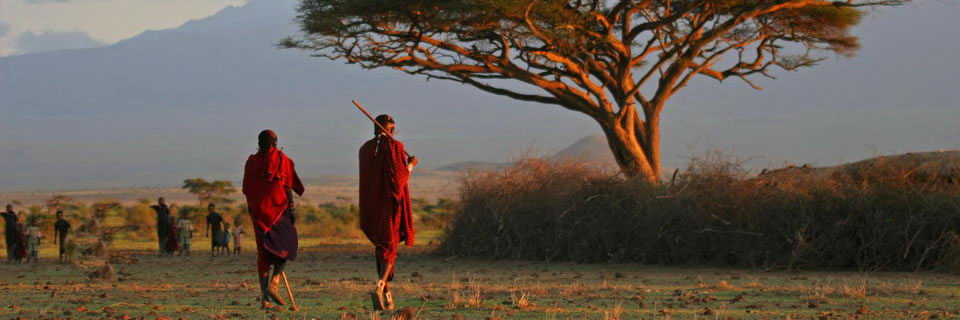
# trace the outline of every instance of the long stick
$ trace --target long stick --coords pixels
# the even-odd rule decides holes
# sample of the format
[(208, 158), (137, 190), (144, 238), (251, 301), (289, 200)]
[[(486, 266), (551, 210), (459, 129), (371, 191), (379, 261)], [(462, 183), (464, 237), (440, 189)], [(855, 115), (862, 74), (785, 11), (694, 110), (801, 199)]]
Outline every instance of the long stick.
[(289, 299), (291, 300), (292, 307), (294, 311), (298, 311), (300, 309), (299, 308), (296, 303), (290, 286), (286, 275), (284, 270), (284, 272), (281, 272), (281, 275), (285, 284)]
[[(385, 134), (389, 136), (392, 140), (394, 138), (391, 132), (387, 131), (383, 126), (383, 125), (376, 121), (367, 111), (357, 100), (352, 100), (353, 104), (370, 120)], [(405, 151), (408, 158), (411, 157), (409, 153)]]

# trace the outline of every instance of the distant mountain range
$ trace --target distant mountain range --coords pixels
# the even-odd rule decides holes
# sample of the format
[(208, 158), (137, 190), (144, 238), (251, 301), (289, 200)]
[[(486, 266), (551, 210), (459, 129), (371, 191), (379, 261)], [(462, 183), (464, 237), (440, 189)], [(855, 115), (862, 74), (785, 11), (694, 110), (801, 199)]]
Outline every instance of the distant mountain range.
[[(601, 163), (610, 154), (596, 135), (575, 148), (563, 149), (572, 141), (601, 132), (589, 117), (554, 106), (519, 102), (446, 81), (429, 81), (392, 70), (365, 70), (357, 66), (310, 57), (308, 52), (275, 49), (279, 40), (294, 33), (295, 0), (250, 0), (244, 7), (229, 7), (216, 14), (172, 29), (151, 31), (106, 47), (0, 57), (0, 191), (173, 186), (190, 177), (239, 180), (244, 159), (256, 149), (255, 137), (260, 130), (271, 127), (279, 133), (281, 147), (294, 158), (302, 177), (355, 176), (358, 147), (372, 135), (372, 125), (350, 105), (350, 99), (358, 99), (374, 113), (390, 113), (398, 120), (399, 137), (427, 170), (503, 163), (532, 149), (561, 155), (588, 156)], [(960, 148), (960, 100), (954, 79), (960, 68), (953, 61), (960, 35), (952, 30), (957, 6), (926, 2), (866, 21), (857, 33), (863, 35), (863, 50), (853, 59), (827, 59), (824, 66), (796, 73), (778, 73), (780, 80), (759, 80), (768, 89), (757, 92), (734, 80), (722, 83), (698, 78), (666, 107), (663, 122), (663, 167), (683, 166), (690, 156), (708, 149), (730, 150), (753, 160), (755, 167), (775, 167), (786, 162), (831, 165), (885, 153)]]
[[(0, 190), (143, 186), (171, 186), (191, 176), (237, 180), (247, 155), (256, 151), (256, 133), (269, 127), (278, 131), (281, 145), (294, 158), (303, 176), (348, 176), (356, 173), (356, 151), (372, 134), (372, 125), (349, 102), (356, 98), (374, 113), (391, 113), (398, 121), (399, 137), (427, 168), (464, 160), (497, 161), (509, 158), (512, 153), (535, 146), (552, 149), (598, 130), (586, 117), (552, 107), (513, 101), (449, 82), (427, 81), (391, 70), (367, 70), (342, 62), (310, 57), (308, 52), (276, 49), (277, 41), (298, 31), (293, 22), (297, 0), (252, 0), (244, 7), (229, 7), (212, 16), (168, 30), (151, 31), (107, 47), (49, 52), (0, 58), (0, 106), (3, 111), (0, 146)], [(548, 130), (551, 123), (573, 128), (565, 133)]]
[[(591, 135), (580, 139), (573, 144), (545, 158), (552, 161), (574, 160), (586, 162), (597, 167), (610, 168), (616, 168), (616, 163), (609, 148), (605, 137), (601, 135)], [(463, 161), (439, 167), (433, 170), (440, 171), (457, 171), (480, 170), (498, 169), (511, 165), (508, 162)]]

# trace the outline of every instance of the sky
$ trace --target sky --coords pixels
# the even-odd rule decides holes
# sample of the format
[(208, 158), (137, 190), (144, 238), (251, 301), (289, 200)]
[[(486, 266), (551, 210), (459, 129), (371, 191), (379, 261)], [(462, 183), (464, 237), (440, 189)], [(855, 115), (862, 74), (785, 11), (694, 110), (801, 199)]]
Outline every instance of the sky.
[(0, 0), (0, 56), (5, 56), (55, 50), (95, 47), (114, 43), (137, 35), (145, 31), (172, 28), (191, 20), (207, 17), (228, 6), (243, 5), (246, 0)]
[[(355, 173), (355, 148), (369, 133), (348, 103), (355, 96), (371, 106), (391, 110), (411, 124), (400, 132), (429, 169), (458, 161), (507, 161), (526, 151), (554, 151), (601, 130), (588, 117), (553, 106), (517, 102), (447, 82), (429, 81), (388, 70), (365, 71), (355, 66), (308, 57), (306, 52), (274, 49), (275, 41), (289, 34), (293, 0), (0, 0), (0, 56), (0, 107), (5, 115), (0, 135), (0, 191), (174, 185), (185, 177), (201, 176), (234, 180), (250, 147), (248, 141), (235, 139), (257, 128), (284, 128), (284, 144), (299, 157), (305, 176)], [(918, 0), (904, 8), (872, 10), (853, 33), (861, 38), (862, 48), (854, 57), (830, 57), (818, 67), (797, 72), (776, 72), (777, 80), (759, 79), (760, 92), (734, 79), (723, 83), (700, 77), (670, 101), (664, 112), (662, 154), (665, 168), (683, 167), (691, 157), (716, 148), (750, 160), (751, 168), (772, 168), (790, 164), (834, 165), (878, 155), (960, 148), (960, 87), (955, 77), (960, 71), (954, 57), (960, 50), (960, 37), (954, 17), (960, 16), (960, 0)], [(278, 110), (266, 118), (259, 113), (262, 105)], [(99, 46), (105, 48), (54, 52), (48, 51)]]

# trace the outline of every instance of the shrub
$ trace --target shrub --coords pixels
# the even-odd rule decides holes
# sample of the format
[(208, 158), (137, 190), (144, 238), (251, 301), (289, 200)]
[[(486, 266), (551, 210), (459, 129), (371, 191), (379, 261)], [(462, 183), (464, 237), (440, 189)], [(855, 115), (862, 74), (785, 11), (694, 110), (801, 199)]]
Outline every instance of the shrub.
[(457, 203), (449, 199), (441, 198), (434, 203), (421, 199), (414, 199), (412, 206), (413, 213), (418, 223), (416, 227), (417, 230), (441, 230), (447, 226), (450, 220), (457, 209)]
[(131, 232), (131, 238), (142, 239), (153, 238), (156, 234), (157, 216), (154, 210), (149, 205), (141, 203), (139, 203), (129, 207), (125, 207), (125, 218), (124, 222), (127, 226), (131, 226), (135, 231)]
[[(717, 153), (693, 160), (689, 167), (668, 183), (657, 185), (614, 177), (580, 163), (571, 162), (553, 163), (536, 159), (526, 159), (505, 170), (467, 174), (463, 179), (460, 191), (461, 205), (443, 239), (439, 253), (451, 255), (572, 261), (581, 262), (635, 262), (651, 264), (697, 264), (734, 265), (761, 268), (834, 268), (868, 270), (916, 270), (958, 266), (960, 241), (955, 233), (960, 216), (960, 193), (954, 183), (906, 183), (901, 179), (872, 179), (867, 183), (862, 173), (848, 174), (851, 170), (839, 170), (828, 176), (809, 174), (761, 176), (751, 179), (740, 163)], [(893, 175), (905, 168), (884, 168), (883, 175)]]
[(301, 204), (297, 209), (297, 224), (298, 232), (304, 236), (357, 238), (361, 236), (358, 224), (358, 208), (353, 204), (340, 205), (333, 203), (325, 203), (318, 206), (314, 206), (309, 204)]

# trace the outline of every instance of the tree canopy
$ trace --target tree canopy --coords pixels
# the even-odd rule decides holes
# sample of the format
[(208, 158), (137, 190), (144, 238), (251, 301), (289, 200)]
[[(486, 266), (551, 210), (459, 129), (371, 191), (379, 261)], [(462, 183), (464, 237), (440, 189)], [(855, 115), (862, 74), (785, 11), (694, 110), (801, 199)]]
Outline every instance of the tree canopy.
[(202, 178), (194, 178), (184, 180), (182, 188), (187, 190), (191, 193), (196, 194), (201, 205), (216, 202), (230, 202), (233, 201), (224, 197), (237, 191), (236, 190), (230, 181), (219, 180), (210, 182)]
[[(659, 173), (660, 114), (667, 101), (698, 75), (721, 81), (735, 77), (760, 90), (755, 78), (761, 76), (773, 78), (772, 71), (777, 69), (790, 71), (815, 65), (828, 53), (851, 56), (860, 46), (850, 30), (863, 16), (862, 7), (900, 5), (907, 0), (844, 1), (804, 0), (528, 0), (301, 0), (298, 18), (302, 33), (281, 41), (282, 47), (312, 50), (316, 56), (357, 64), (365, 68), (387, 67), (429, 78), (456, 81), (487, 92), (519, 100), (558, 105), (588, 115), (599, 123), (621, 168), (629, 176), (656, 180)], [(530, 86), (522, 89), (507, 82), (519, 82)]]

